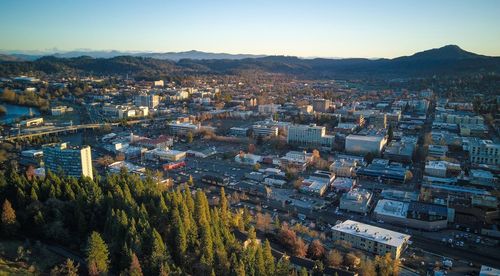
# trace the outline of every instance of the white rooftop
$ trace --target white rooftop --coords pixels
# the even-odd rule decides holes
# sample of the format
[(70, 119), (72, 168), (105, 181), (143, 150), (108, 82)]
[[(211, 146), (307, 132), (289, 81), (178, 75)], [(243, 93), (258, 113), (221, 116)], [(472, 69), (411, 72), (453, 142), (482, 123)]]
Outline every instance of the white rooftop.
[(408, 209), (409, 204), (406, 202), (397, 201), (393, 200), (382, 199), (380, 200), (379, 200), (374, 210), (375, 213), (378, 214), (395, 217), (404, 218), (406, 217)]
[(379, 136), (365, 135), (367, 136), (361, 135), (355, 135), (351, 134), (346, 137), (346, 139), (352, 140), (356, 140), (368, 142), (381, 142), (384, 138), (383, 136)]
[(488, 266), (482, 265), (481, 267), (480, 276), (496, 276), (500, 275), (500, 269), (493, 268)]
[(374, 226), (366, 224), (351, 220), (347, 220), (332, 227), (332, 230), (343, 232), (348, 234), (364, 238), (369, 240), (388, 245), (395, 247), (399, 247), (400, 246), (410, 239), (411, 236), (409, 235), (397, 232)]

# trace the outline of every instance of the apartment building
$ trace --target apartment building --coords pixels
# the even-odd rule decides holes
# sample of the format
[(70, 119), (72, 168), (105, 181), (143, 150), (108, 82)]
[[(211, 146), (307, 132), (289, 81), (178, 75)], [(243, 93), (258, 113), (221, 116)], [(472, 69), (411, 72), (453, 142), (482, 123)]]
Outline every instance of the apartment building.
[(44, 145), (42, 149), (43, 151), (43, 157), (45, 169), (53, 172), (57, 172), (60, 170), (68, 176), (76, 177), (78, 178), (82, 176), (93, 178), (92, 165), (91, 150), (90, 146), (78, 147), (69, 147), (67, 143), (61, 143), (57, 144)]
[(353, 247), (383, 256), (387, 253), (391, 254), (393, 258), (398, 259), (402, 253), (406, 248), (411, 236), (406, 234), (401, 233), (370, 225), (351, 220), (347, 220), (332, 227), (332, 240), (341, 240), (349, 242)]

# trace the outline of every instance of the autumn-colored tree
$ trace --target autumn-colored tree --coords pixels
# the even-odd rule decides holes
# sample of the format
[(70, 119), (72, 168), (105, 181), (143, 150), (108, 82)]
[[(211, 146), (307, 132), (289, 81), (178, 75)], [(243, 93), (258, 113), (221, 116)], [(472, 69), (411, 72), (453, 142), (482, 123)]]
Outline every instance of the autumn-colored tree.
[(334, 249), (329, 251), (326, 258), (326, 262), (329, 266), (338, 267), (343, 263), (343, 257), (341, 253), (337, 250)]
[(365, 259), (367, 260), (362, 261), (360, 265), (359, 272), (360, 276), (373, 276), (377, 275), (374, 264), (373, 263), (370, 259)]
[(1, 225), (2, 233), (7, 236), (11, 236), (16, 233), (16, 231), (18, 227), (18, 223), (16, 219), (16, 214), (10, 202), (6, 198), (3, 204), (1, 218)]
[(142, 276), (143, 274), (141, 266), (139, 261), (135, 253), (133, 253), (131, 257), (131, 261), (128, 273), (129, 275), (130, 276)]
[(305, 256), (307, 251), (307, 247), (303, 240), (296, 235), (295, 231), (291, 229), (284, 225), (281, 229), (279, 233), (279, 239), (283, 245), (295, 255), (298, 256), (303, 257)]
[(268, 213), (263, 214), (259, 212), (256, 216), (256, 228), (261, 231), (265, 232), (269, 232), (272, 228), (272, 224), (271, 226), (272, 220), (271, 215)]
[(351, 267), (355, 267), (359, 265), (361, 261), (359, 257), (357, 257), (354, 253), (350, 252), (345, 255), (344, 262), (347, 266)]
[(307, 253), (308, 257), (314, 260), (319, 260), (323, 258), (325, 253), (325, 249), (323, 245), (320, 240), (316, 239), (309, 245)]

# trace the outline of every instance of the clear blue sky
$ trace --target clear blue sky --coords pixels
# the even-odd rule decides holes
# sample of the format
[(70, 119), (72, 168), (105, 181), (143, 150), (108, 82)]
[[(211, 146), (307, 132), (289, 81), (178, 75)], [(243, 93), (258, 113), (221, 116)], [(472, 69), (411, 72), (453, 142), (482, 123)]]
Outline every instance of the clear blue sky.
[(43, 50), (56, 48), (62, 51), (78, 49), (152, 51), (184, 51), (193, 49), (214, 52), (294, 55), (308, 57), (312, 56), (333, 57), (393, 57), (450, 44), (456, 44), (469, 51), (490, 55), (500, 56), (500, 0), (494, 0), (338, 0), (305, 0), (301, 1), (287, 0), (206, 0), (202, 1), (184, 0), (145, 0), (141, 1), (123, 0), (0, 0), (0, 50)]

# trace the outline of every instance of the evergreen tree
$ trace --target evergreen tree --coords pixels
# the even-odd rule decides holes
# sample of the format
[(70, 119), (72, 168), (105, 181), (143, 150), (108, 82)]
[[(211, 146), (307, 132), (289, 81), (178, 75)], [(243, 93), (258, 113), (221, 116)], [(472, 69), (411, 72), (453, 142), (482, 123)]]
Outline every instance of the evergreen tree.
[(172, 225), (175, 243), (175, 248), (177, 249), (173, 252), (177, 263), (182, 264), (184, 261), (184, 257), (186, 253), (187, 249), (187, 242), (186, 231), (185, 233), (183, 222), (180, 217), (179, 212), (177, 208), (174, 208), (173, 212), (173, 216)]
[(290, 273), (291, 269), (291, 265), (289, 259), (289, 258), (286, 254), (281, 257), (276, 266), (275, 276), (288, 276)]
[(273, 255), (272, 254), (270, 243), (268, 240), (266, 240), (264, 246), (263, 253), (265, 268), (266, 272), (267, 270), (268, 275), (274, 275), (275, 273), (275, 260)]
[(304, 267), (303, 266), (299, 272), (299, 276), (308, 276), (309, 274), (306, 268)]
[(12, 207), (11, 203), (6, 198), (5, 200), (2, 208), (1, 221), (2, 233), (6, 236), (11, 236), (16, 233), (16, 231), (18, 227), (18, 223), (17, 223), (15, 210)]
[(256, 275), (272, 275), (267, 273), (269, 272), (267, 271), (266, 270), (266, 265), (265, 263), (263, 251), (261, 246), (259, 245), (256, 250), (255, 253), (255, 269)]
[(151, 251), (150, 258), (152, 274), (157, 274), (160, 272), (161, 268), (165, 263), (168, 260), (167, 256), (167, 251), (164, 243), (160, 235), (155, 228), (154, 230), (153, 228), (152, 237)]
[(101, 273), (105, 273), (108, 271), (109, 259), (108, 261), (109, 254), (107, 246), (101, 237), (100, 234), (94, 231), (90, 236), (87, 243), (86, 254), (87, 257), (86, 260), (89, 267), (89, 274), (96, 275)]
[(222, 187), (221, 186), (220, 195), (220, 200), (221, 218), (222, 220), (225, 225), (229, 225), (230, 218), (229, 215), (228, 203), (224, 188)]

